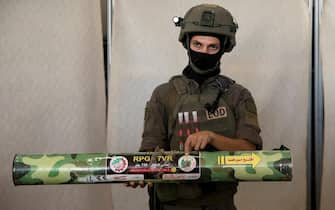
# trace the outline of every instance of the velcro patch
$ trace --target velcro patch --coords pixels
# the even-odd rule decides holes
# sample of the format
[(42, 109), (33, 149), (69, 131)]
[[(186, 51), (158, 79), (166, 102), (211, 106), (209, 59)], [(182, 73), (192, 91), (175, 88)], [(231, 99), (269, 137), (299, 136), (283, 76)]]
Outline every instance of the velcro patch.
[(213, 112), (208, 112), (206, 109), (206, 114), (207, 120), (212, 120), (222, 118), (226, 118), (227, 116), (227, 114), (226, 107), (222, 106), (224, 107), (219, 107)]

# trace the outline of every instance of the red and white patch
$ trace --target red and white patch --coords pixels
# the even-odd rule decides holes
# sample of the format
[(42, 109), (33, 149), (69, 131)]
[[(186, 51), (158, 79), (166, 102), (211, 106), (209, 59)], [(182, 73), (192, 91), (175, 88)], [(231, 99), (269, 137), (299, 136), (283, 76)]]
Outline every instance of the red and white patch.
[(111, 170), (116, 173), (123, 173), (128, 167), (128, 161), (126, 157), (122, 156), (113, 156), (110, 161), (109, 164)]

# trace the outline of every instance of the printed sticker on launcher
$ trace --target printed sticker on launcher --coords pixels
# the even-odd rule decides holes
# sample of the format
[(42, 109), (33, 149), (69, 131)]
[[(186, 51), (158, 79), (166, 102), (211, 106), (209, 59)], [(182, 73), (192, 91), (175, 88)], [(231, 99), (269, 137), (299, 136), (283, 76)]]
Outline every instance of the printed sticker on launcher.
[(128, 162), (127, 158), (126, 158), (123, 156), (112, 156), (109, 165), (111, 170), (116, 173), (123, 173), (128, 167)]
[(178, 166), (182, 171), (187, 172), (191, 172), (196, 166), (196, 160), (193, 156), (187, 155), (183, 155), (185, 156), (180, 157), (178, 161)]

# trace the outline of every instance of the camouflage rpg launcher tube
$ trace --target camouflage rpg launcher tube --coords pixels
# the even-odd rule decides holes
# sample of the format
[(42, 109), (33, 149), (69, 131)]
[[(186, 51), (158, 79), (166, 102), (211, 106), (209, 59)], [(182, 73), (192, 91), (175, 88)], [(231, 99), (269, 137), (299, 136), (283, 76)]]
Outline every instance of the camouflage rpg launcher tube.
[(186, 155), (182, 152), (146, 152), (130, 153), (108, 154), (103, 153), (93, 154), (28, 154), (16, 155), (13, 162), (13, 180), (15, 185), (58, 184), (83, 184), (106, 183), (117, 183), (129, 181), (137, 181), (141, 180), (153, 182), (175, 182), (187, 180), (202, 182), (220, 181), (224, 182), (229, 181), (290, 181), (292, 178), (292, 164), (290, 151), (241, 151), (231, 152), (220, 151), (216, 152), (196, 152)]

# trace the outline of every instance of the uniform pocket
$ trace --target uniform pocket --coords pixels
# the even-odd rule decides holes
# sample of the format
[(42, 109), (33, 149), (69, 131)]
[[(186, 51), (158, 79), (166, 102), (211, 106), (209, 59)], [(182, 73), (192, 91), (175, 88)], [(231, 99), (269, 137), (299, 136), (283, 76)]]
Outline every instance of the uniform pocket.
[(163, 183), (160, 183), (156, 184), (156, 192), (158, 197), (161, 202), (166, 202), (173, 201), (177, 199), (177, 184), (169, 183), (170, 184)]
[(177, 185), (177, 195), (178, 199), (194, 199), (199, 198), (202, 194), (202, 190), (200, 186), (196, 183), (181, 183)]

